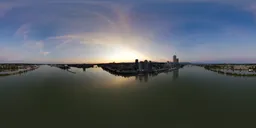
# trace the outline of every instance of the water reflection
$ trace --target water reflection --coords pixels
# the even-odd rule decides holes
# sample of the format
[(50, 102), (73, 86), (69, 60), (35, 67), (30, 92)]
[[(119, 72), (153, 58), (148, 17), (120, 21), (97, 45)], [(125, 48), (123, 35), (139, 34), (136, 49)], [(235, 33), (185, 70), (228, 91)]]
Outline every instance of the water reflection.
[[(63, 121), (70, 123), (70, 127), (75, 124), (79, 125), (83, 125), (86, 120), (81, 119), (82, 116), (91, 115), (87, 122), (91, 125), (96, 127), (95, 124), (104, 124), (97, 127), (111, 126), (122, 126), (122, 123), (127, 122), (133, 124), (149, 125), (144, 127), (165, 125), (186, 126), (206, 125), (217, 115), (212, 112), (223, 112), (225, 118), (216, 121), (220, 127), (222, 122), (234, 122), (234, 119), (240, 119), (240, 117), (233, 117), (239, 113), (243, 113), (254, 112), (256, 107), (254, 103), (256, 99), (255, 86), (256, 79), (244, 79), (219, 76), (213, 73), (206, 71), (202, 68), (198, 67), (186, 68), (179, 71), (172, 71), (167, 74), (161, 73), (155, 78), (156, 74), (148, 74), (148, 83), (144, 83), (146, 76), (135, 76), (128, 78), (116, 77), (104, 71), (100, 68), (96, 68), (86, 69), (86, 72), (81, 72), (84, 70), (73, 68), (78, 73), (74, 75), (53, 67), (44, 66), (35, 72), (20, 78), (15, 77), (11, 79), (1, 79), (0, 87), (1, 93), (0, 117), (6, 120), (7, 123), (18, 122), (13, 124), (19, 124), (35, 122), (36, 123), (43, 119), (45, 125), (51, 125), (46, 123), (58, 123), (52, 125), (60, 125)], [(252, 120), (248, 116), (243, 116), (245, 124)], [(140, 122), (142, 118), (147, 123)], [(69, 116), (62, 116), (68, 113)], [(172, 79), (176, 79), (175, 83)], [(143, 81), (140, 84), (139, 80)], [(227, 126), (231, 124), (226, 123)]]
[(0, 71), (0, 77), (14, 76), (20, 76), (29, 72), (36, 70), (37, 68), (33, 69), (27, 70), (13, 71), (15, 72), (1, 73)]
[(148, 82), (148, 74), (145, 74), (144, 77), (144, 82)]
[(178, 79), (179, 75), (179, 68), (178, 70), (174, 70), (173, 73), (173, 80), (174, 80)]
[(151, 74), (144, 74), (142, 75), (137, 75), (135, 76), (135, 80), (139, 80), (141, 82), (148, 82), (149, 77), (153, 77), (152, 76)]
[[(103, 69), (103, 71), (104, 71), (114, 76), (117, 76), (122, 77), (128, 79), (130, 79), (131, 78), (136, 80), (137, 81), (146, 83), (149, 82), (150, 79), (157, 76), (161, 74), (170, 77), (170, 79), (171, 79), (175, 80), (179, 78), (179, 70), (175, 70), (167, 72), (159, 73), (149, 73), (134, 75), (124, 75), (118, 74), (111, 72), (107, 71)], [(94, 69), (99, 67), (93, 67)]]
[[(136, 75), (135, 78), (136, 81), (144, 82), (148, 82), (150, 78), (155, 77), (159, 74), (142, 74), (140, 75)], [(172, 78), (173, 80), (177, 80), (179, 77), (179, 70), (175, 70), (173, 71), (172, 72)], [(170, 73), (168, 72), (163, 73), (166, 75), (170, 75)]]

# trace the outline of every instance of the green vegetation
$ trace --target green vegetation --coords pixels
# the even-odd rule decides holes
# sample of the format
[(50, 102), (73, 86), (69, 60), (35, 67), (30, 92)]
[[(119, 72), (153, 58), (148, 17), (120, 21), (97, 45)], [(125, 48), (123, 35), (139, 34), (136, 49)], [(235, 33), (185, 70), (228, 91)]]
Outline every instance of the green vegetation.
[[(3, 64), (5, 65), (0, 65), (0, 76), (7, 76), (20, 74), (30, 71), (34, 70), (38, 68), (38, 66), (30, 66), (30, 68), (27, 68), (23, 65), (7, 64)], [(21, 69), (23, 70), (18, 70)]]
[(206, 69), (223, 69), (223, 66), (217, 65), (207, 65), (203, 67)]
[(14, 65), (0, 65), (0, 72), (9, 71), (15, 71), (19, 69), (18, 66)]

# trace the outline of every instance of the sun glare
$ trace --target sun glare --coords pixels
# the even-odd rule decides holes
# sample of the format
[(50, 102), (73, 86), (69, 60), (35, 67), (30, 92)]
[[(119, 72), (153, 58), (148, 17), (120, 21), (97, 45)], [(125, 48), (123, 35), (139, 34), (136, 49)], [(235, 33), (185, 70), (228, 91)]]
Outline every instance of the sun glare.
[(114, 49), (110, 56), (110, 60), (112, 60), (118, 62), (128, 62), (133, 61), (138, 58), (139, 59), (145, 59), (146, 57), (140, 53), (136, 51), (132, 50), (128, 48), (120, 47), (118, 47)]

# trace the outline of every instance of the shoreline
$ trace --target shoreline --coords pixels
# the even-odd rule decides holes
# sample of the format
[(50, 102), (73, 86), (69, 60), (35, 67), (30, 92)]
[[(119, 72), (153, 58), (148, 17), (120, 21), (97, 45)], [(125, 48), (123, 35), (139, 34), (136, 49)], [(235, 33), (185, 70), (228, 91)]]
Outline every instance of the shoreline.
[(204, 68), (207, 70), (218, 73), (219, 74), (230, 76), (239, 77), (256, 77), (256, 73), (250, 74), (243, 74), (245, 73), (241, 74), (243, 73), (239, 74), (241, 73), (229, 72), (219, 71), (217, 70)]
[(35, 67), (28, 68), (23, 70), (23, 68), (20, 72), (19, 70), (17, 71), (9, 72), (1, 73), (0, 71), (0, 77), (3, 76), (7, 76), (20, 74), (31, 71), (35, 70), (39, 68), (39, 66), (33, 66)]

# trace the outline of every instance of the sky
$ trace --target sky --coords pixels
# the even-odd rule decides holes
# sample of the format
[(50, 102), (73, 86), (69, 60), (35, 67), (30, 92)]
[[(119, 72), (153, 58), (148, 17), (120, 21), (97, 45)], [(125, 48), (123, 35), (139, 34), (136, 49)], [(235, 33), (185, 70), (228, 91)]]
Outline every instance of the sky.
[(256, 0), (0, 0), (0, 63), (12, 62), (33, 63), (91, 63), (114, 62), (132, 62), (136, 59), (142, 60), (163, 61), (172, 61), (172, 56), (177, 55), (182, 62), (241, 62), (256, 63)]

